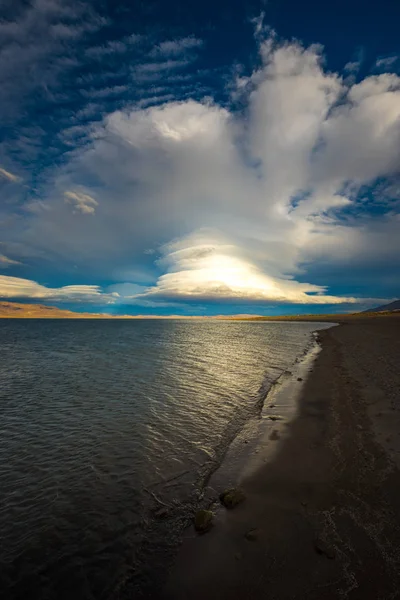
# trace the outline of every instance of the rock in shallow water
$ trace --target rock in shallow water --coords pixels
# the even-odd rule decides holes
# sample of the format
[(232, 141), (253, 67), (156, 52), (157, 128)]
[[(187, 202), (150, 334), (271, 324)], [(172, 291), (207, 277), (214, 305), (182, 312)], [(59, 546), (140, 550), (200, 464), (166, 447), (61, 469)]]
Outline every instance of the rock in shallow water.
[(210, 530), (213, 525), (213, 516), (214, 516), (212, 512), (208, 510), (203, 509), (198, 511), (195, 516), (194, 525), (197, 532), (204, 533)]
[(226, 508), (231, 509), (235, 507), (240, 503), (245, 500), (245, 494), (239, 489), (235, 488), (231, 488), (226, 490), (220, 494), (220, 501)]

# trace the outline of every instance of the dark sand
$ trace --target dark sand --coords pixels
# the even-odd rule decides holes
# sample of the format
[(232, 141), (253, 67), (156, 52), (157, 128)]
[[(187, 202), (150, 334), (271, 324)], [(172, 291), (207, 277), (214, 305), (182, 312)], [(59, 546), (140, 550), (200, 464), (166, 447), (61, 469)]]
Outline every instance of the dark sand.
[[(289, 425), (290, 435), (281, 445), (272, 462), (265, 465), (242, 482), (247, 498), (244, 503), (226, 514), (209, 533), (201, 536), (189, 533), (180, 550), (161, 598), (178, 600), (250, 598), (324, 600), (337, 599), (388, 600), (400, 597), (400, 433), (400, 318), (364, 320), (350, 321), (320, 333), (322, 349), (304, 386), (298, 417)], [(250, 540), (245, 537), (252, 528), (256, 531)]]

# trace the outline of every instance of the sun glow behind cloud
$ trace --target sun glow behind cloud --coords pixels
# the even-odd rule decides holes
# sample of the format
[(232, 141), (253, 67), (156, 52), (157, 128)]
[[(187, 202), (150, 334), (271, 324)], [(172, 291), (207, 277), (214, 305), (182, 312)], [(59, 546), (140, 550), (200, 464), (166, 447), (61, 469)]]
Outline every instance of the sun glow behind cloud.
[[(115, 296), (97, 286), (80, 286), (38, 290), (34, 282), (9, 285), (7, 293), (42, 294), (31, 297), (69, 298), (71, 302), (86, 297), (113, 303), (217, 302), (272, 304), (350, 304), (369, 301), (354, 294), (334, 295), (324, 283), (315, 284), (311, 273), (316, 265), (332, 265), (349, 279), (368, 265), (395, 261), (399, 253), (399, 194), (395, 185), (400, 163), (400, 77), (392, 72), (369, 76), (358, 82), (326, 70), (320, 46), (303, 47), (297, 42), (279, 42), (273, 33), (262, 41), (260, 27), (258, 33), (260, 64), (254, 71), (229, 83), (232, 104), (222, 106), (211, 98), (172, 100), (146, 108), (140, 101), (109, 113), (100, 121), (85, 129), (91, 143), (75, 149), (66, 165), (57, 170), (41, 198), (29, 204), (30, 218), (20, 235), (24, 249), (69, 262), (92, 275), (110, 281), (109, 289), (121, 290)], [(134, 68), (135, 77), (161, 72), (171, 55), (178, 62), (189, 60), (186, 52), (200, 51), (203, 43), (192, 36), (155, 46), (153, 56)], [(372, 220), (366, 190), (375, 190), (378, 180), (381, 187), (387, 184), (387, 193), (380, 196), (380, 213)], [(17, 262), (21, 255), (6, 245), (5, 253)], [(147, 273), (137, 276), (146, 261)], [(155, 56), (164, 55), (163, 63), (154, 61)], [(78, 132), (72, 128), (68, 140)]]
[(351, 297), (338, 297), (326, 295), (324, 287), (299, 283), (293, 280), (268, 276), (258, 267), (242, 257), (237, 256), (238, 248), (215, 241), (207, 231), (166, 246), (164, 250), (165, 255), (161, 261), (167, 268), (168, 272), (160, 277), (156, 286), (139, 295), (145, 298), (161, 298), (175, 300), (216, 301), (256, 302), (310, 304), (325, 304), (356, 303), (358, 299)]

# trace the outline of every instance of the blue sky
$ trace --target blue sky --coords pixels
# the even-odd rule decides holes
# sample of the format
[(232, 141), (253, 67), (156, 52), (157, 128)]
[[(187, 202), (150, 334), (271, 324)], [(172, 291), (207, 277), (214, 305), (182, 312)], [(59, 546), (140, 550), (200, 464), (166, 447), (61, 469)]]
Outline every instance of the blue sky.
[(400, 245), (400, 52), (397, 27), (400, 17), (400, 4), (386, 0), (377, 5), (352, 0), (328, 5), (317, 2), (118, 2), (112, 3), (51, 0), (19, 1), (2, 2), (0, 32), (0, 299), (50, 304), (80, 311), (141, 314), (269, 314), (360, 310), (399, 297)]

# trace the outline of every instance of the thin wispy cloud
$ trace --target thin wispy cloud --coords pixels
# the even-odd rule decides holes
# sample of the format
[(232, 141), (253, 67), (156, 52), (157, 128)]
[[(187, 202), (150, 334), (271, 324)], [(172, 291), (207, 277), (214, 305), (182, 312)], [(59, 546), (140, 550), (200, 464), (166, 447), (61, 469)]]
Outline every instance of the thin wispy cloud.
[(6, 268), (10, 266), (19, 265), (21, 264), (21, 262), (9, 258), (3, 254), (0, 253), (0, 268)]
[(162, 82), (165, 75), (184, 69), (190, 65), (192, 61), (191, 59), (171, 59), (160, 62), (147, 62), (140, 64), (133, 68), (132, 73), (132, 80), (137, 83), (149, 83), (158, 81)]
[(95, 214), (95, 209), (98, 205), (98, 202), (94, 198), (87, 194), (79, 192), (73, 191), (66, 191), (64, 194), (64, 199), (67, 204), (71, 204), (75, 210), (83, 214)]
[(160, 43), (156, 45), (150, 53), (150, 56), (157, 57), (161, 56), (168, 57), (175, 57), (186, 53), (195, 49), (200, 49), (203, 45), (203, 41), (193, 36), (189, 36), (179, 39), (171, 40), (167, 40)]
[(3, 168), (0, 167), (0, 182), (1, 180), (5, 181), (4, 180), (16, 183), (17, 181), (18, 183), (19, 179), (17, 176)]
[(20, 278), (0, 275), (0, 298), (16, 299), (50, 300), (64, 302), (102, 303), (106, 304), (114, 302), (119, 295), (115, 292), (105, 295), (99, 286), (79, 285), (64, 286), (59, 288), (49, 288), (31, 280)]
[(350, 73), (357, 73), (359, 70), (361, 66), (361, 63), (358, 61), (351, 61), (347, 63), (346, 63), (344, 67), (344, 71), (346, 71)]
[(130, 88), (126, 85), (116, 85), (118, 86), (90, 89), (89, 90), (83, 89), (81, 90), (81, 94), (85, 97), (91, 100), (102, 99), (108, 98), (111, 96), (116, 96), (121, 95)]
[(87, 34), (96, 31), (105, 24), (105, 19), (100, 17), (90, 9), (89, 5), (73, 1), (67, 5), (59, 0), (49, 0), (45, 2), (35, 0), (31, 3), (17, 7), (14, 20), (11, 14), (8, 20), (4, 19), (0, 24), (0, 37), (2, 41), (0, 52), (0, 99), (2, 104), (3, 118), (12, 116), (28, 99), (27, 95), (35, 90), (44, 93), (47, 87), (56, 85), (59, 77), (66, 69), (77, 64), (74, 59), (76, 50), (68, 57), (68, 48), (75, 49), (78, 40)]
[(382, 58), (377, 60), (375, 64), (377, 68), (387, 70), (393, 67), (399, 58), (396, 56), (392, 56), (390, 57)]

